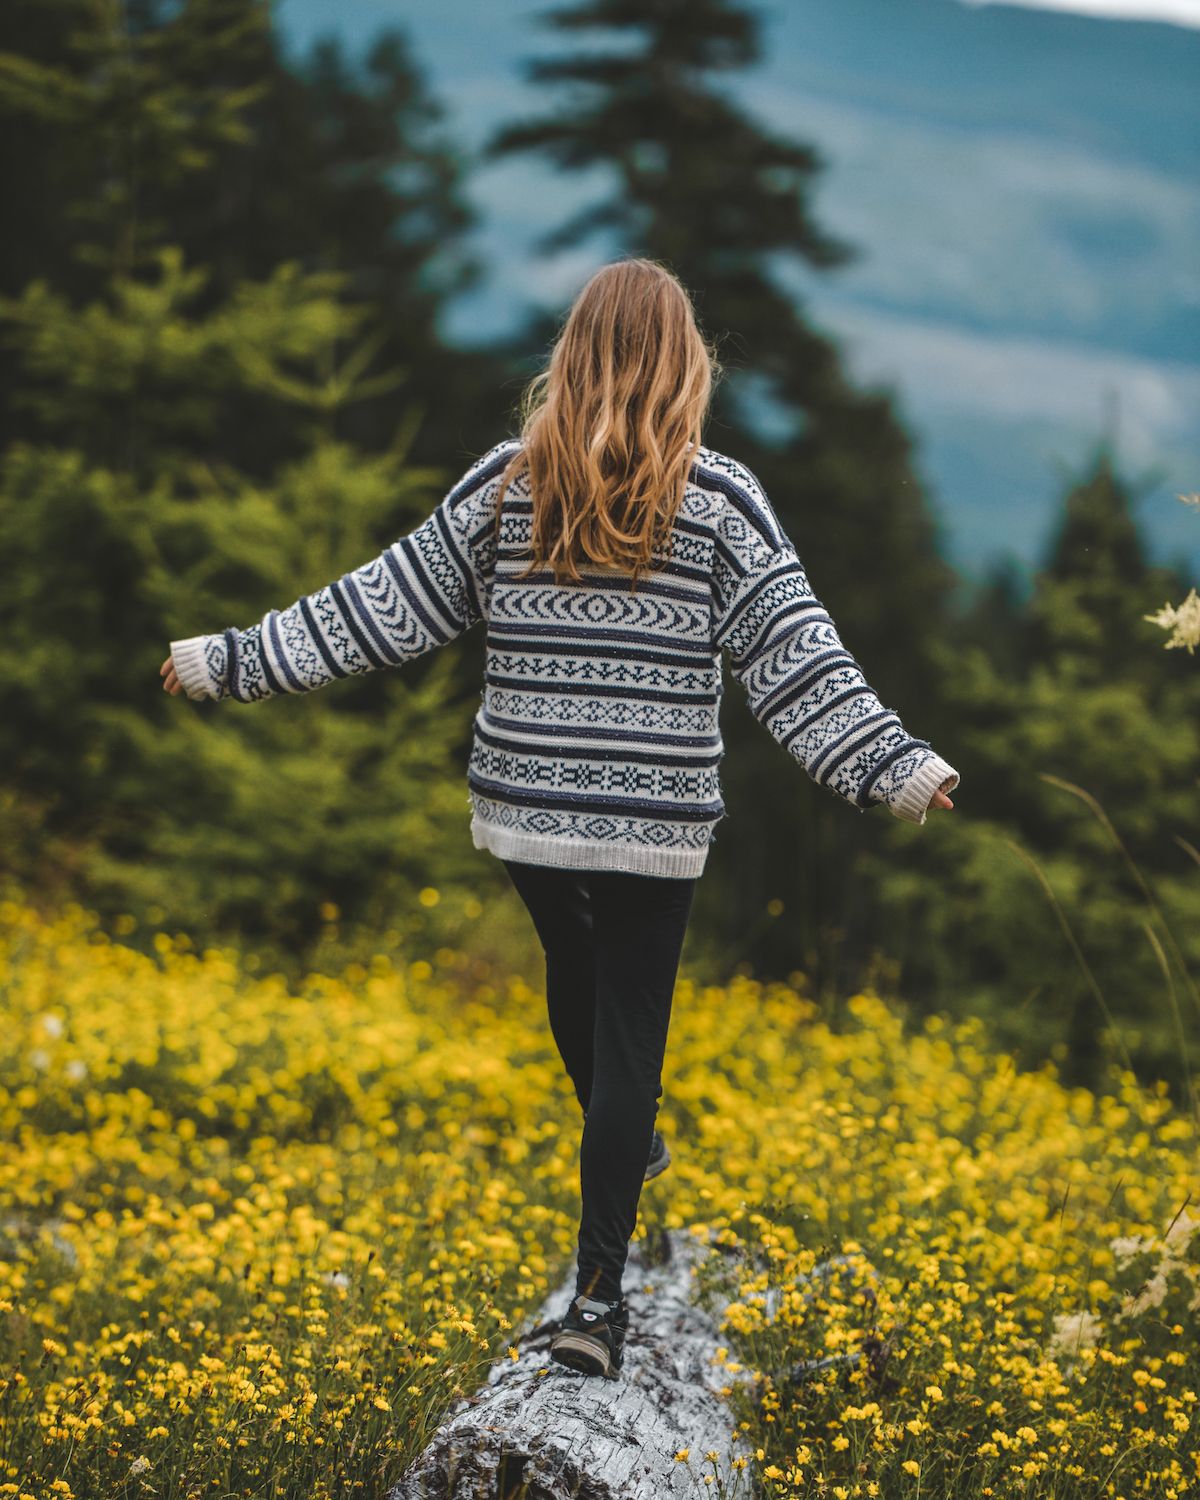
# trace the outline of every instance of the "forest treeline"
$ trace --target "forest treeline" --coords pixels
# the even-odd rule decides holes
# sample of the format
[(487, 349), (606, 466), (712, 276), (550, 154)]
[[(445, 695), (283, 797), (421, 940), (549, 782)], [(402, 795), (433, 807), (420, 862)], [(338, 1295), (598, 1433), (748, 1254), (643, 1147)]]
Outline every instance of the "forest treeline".
[[(529, 960), (527, 927), (497, 862), (470, 843), (465, 770), (483, 670), (483, 632), (406, 667), (255, 706), (186, 704), (162, 694), (157, 670), (171, 639), (252, 622), (358, 565), (423, 519), (471, 460), (513, 429), (516, 398), (554, 331), (538, 318), (504, 343), (470, 349), (440, 336), (446, 308), (477, 276), (465, 179), (472, 169), (401, 30), (382, 34), (359, 56), (328, 40), (293, 59), (260, 0), (11, 0), (0, 13), (0, 174), (11, 227), (0, 243), (0, 857), (3, 874), (46, 901), (73, 897), (124, 925), (132, 943), (159, 923), (204, 943), (238, 943), (297, 973), (319, 953), (399, 943), (471, 948), (479, 965)], [(1200, 670), (1186, 651), (1168, 651), (1145, 612), (1188, 589), (1178, 570), (1151, 566), (1134, 515), (1136, 490), (1102, 432), (1061, 487), (1057, 525), (1028, 595), (1006, 566), (969, 591), (942, 556), (937, 518), (892, 394), (853, 383), (838, 348), (788, 287), (787, 267), (833, 272), (856, 253), (818, 225), (810, 198), (825, 163), (818, 143), (779, 138), (735, 101), (728, 84), (758, 58), (759, 24), (736, 0), (588, 0), (547, 16), (560, 46), (530, 67), (545, 103), (497, 132), (486, 159), (536, 158), (609, 184), (587, 210), (558, 225), (545, 249), (595, 245), (664, 259), (690, 288), (724, 365), (707, 441), (747, 463), (762, 481), (844, 639), (882, 699), (961, 771), (955, 807), (916, 830), (878, 808), (859, 816), (810, 781), (753, 718), (728, 673), (722, 773), (728, 807), (700, 885), (685, 958), (699, 974), (792, 978), (832, 1010), (866, 984), (927, 1010), (982, 1014), (1024, 1062), (1053, 1057), (1069, 1081), (1092, 1082), (1110, 1059), (1183, 1090), (1200, 1063), (1200, 860), (1197, 824)]]

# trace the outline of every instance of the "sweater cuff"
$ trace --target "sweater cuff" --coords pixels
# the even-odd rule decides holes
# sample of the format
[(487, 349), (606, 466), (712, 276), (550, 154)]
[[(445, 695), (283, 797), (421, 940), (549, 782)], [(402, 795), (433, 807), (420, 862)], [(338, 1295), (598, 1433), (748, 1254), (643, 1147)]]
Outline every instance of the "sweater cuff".
[(935, 754), (927, 760), (904, 782), (894, 800), (890, 805), (892, 813), (899, 818), (924, 825), (929, 804), (935, 792), (940, 789), (948, 791), (957, 786), (960, 778), (956, 770), (946, 761)]
[(171, 655), (177, 676), (188, 698), (194, 700), (220, 697), (220, 685), (214, 682), (206, 661), (206, 646), (211, 637), (203, 635), (170, 642)]

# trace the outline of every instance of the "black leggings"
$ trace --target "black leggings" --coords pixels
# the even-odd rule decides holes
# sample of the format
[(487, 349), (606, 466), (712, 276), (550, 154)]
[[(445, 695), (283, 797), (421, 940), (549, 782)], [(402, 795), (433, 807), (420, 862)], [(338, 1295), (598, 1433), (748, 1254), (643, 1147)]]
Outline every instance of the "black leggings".
[(675, 981), (697, 878), (657, 877), (618, 871), (575, 870), (504, 860), (505, 867), (531, 915), (545, 954), (547, 1002), (552, 1033), (585, 1116), (580, 1159), (581, 1210), (576, 1291), (611, 1301), (619, 1296), (662, 1091), (661, 1076)]

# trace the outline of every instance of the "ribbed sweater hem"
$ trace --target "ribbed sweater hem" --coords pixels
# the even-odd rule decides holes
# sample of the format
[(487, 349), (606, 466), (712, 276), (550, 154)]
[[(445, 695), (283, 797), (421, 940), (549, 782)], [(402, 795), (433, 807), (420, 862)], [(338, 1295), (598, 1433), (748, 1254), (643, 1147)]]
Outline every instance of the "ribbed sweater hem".
[(211, 696), (213, 689), (205, 658), (205, 648), (208, 637), (197, 636), (170, 642), (172, 660), (180, 683), (188, 699), (197, 700)]
[(892, 806), (892, 812), (897, 817), (923, 825), (926, 821), (928, 807), (935, 792), (946, 782), (950, 783), (948, 790), (952, 790), (959, 783), (959, 775), (951, 765), (935, 754), (906, 780)]
[(473, 815), (470, 827), (475, 848), (488, 850), (499, 858), (540, 865), (575, 869), (612, 870), (670, 878), (695, 878), (701, 876), (708, 854), (708, 846), (698, 850), (654, 848), (594, 841), (573, 840), (496, 827)]

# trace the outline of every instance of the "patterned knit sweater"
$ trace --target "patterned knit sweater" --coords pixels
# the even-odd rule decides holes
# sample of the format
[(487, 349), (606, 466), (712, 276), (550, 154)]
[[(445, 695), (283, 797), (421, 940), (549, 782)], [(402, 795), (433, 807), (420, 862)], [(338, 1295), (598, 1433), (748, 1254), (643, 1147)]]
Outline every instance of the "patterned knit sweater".
[(508, 440), (476, 462), (425, 522), (361, 567), (253, 625), (171, 642), (174, 667), (187, 696), (248, 703), (284, 693), (306, 693), (338, 679), (403, 664), (485, 622), (486, 670), (467, 771), (473, 843), (499, 857), (538, 864), (693, 878), (702, 872), (717, 823), (725, 816), (718, 769), (724, 750), (719, 724), (722, 649), (756, 717), (813, 780), (861, 811), (883, 803), (899, 818), (923, 824), (933, 793), (958, 785), (958, 773), (881, 704), (841, 640), (766, 496), (747, 468), (708, 448), (700, 449), (670, 535), (632, 592), (628, 574), (581, 563), (582, 583), (556, 583), (550, 568), (517, 582), (528, 561), (533, 508), (526, 475), (499, 496), (499, 479), (519, 443)]

